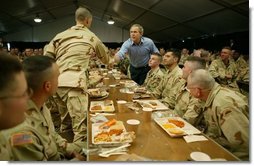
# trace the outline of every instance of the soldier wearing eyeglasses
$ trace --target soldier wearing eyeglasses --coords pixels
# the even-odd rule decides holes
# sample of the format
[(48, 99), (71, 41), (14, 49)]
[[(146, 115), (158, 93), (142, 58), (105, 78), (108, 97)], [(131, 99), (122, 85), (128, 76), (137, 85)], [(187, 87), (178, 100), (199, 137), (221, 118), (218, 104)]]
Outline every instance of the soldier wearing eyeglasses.
[(25, 119), (25, 112), (27, 108), (27, 102), (29, 95), (27, 89), (28, 89), (27, 84), (24, 73), (22, 69), (22, 66), (18, 59), (10, 56), (4, 53), (0, 53), (0, 160), (14, 160), (14, 158), (11, 150), (12, 146), (3, 131), (12, 128), (16, 127), (23, 123)]
[(200, 68), (199, 70), (193, 71), (189, 76), (187, 82), (187, 87), (190, 91), (191, 95), (205, 102), (203, 110), (204, 126), (206, 126), (204, 132), (205, 134), (227, 149), (242, 160), (249, 160), (249, 106), (246, 97), (240, 93), (224, 87), (215, 82), (215, 80), (209, 72)]

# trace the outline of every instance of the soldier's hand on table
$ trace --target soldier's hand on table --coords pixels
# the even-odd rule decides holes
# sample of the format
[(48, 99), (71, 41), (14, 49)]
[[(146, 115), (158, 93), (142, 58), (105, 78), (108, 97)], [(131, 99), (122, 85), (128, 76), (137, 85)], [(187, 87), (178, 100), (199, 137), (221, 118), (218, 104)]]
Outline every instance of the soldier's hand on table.
[(72, 154), (76, 157), (73, 158), (80, 160), (78, 161), (86, 161), (86, 157), (76, 152), (75, 152)]

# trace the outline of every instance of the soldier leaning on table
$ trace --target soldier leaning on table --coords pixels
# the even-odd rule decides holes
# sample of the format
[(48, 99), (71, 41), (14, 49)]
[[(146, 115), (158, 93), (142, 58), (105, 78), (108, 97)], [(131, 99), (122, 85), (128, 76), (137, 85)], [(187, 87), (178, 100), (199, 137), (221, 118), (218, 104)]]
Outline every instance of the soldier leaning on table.
[(242, 160), (249, 160), (249, 108), (246, 97), (240, 93), (229, 89), (222, 86), (215, 82), (214, 78), (206, 70), (200, 69), (196, 70), (189, 75), (187, 82), (187, 87), (190, 91), (191, 95), (201, 100), (205, 101), (203, 116), (206, 128), (205, 127), (204, 133), (208, 136), (227, 149)]
[[(71, 129), (67, 127), (69, 127), (71, 124), (74, 135), (73, 142), (78, 145), (82, 146), (86, 144), (87, 138), (87, 131), (86, 122), (88, 106), (88, 95), (82, 92), (87, 91), (88, 81), (87, 74), (87, 70), (89, 65), (89, 61), (92, 56), (96, 56), (105, 64), (109, 64), (109, 54), (108, 50), (105, 46), (96, 35), (89, 30), (92, 22), (92, 17), (91, 13), (87, 9), (83, 7), (79, 7), (76, 11), (75, 15), (76, 19), (76, 25), (61, 33), (57, 34), (47, 47), (46, 54), (48, 54), (55, 59), (60, 69), (59, 84), (59, 88), (57, 92), (61, 99), (63, 104), (62, 108), (68, 108), (60, 110), (61, 118), (61, 132), (69, 131)], [(66, 123), (71, 120), (72, 124)]]
[(183, 73), (182, 78), (175, 86), (179, 86), (178, 87), (175, 93), (176, 94), (175, 101), (176, 99), (176, 104), (174, 109), (173, 110), (176, 114), (186, 120), (191, 124), (195, 126), (197, 122), (199, 115), (203, 113), (202, 112), (203, 102), (200, 100), (192, 96), (187, 88), (187, 79), (189, 75), (189, 74), (198, 69), (205, 69), (206, 67), (206, 61), (203, 59), (199, 57), (193, 56), (189, 56), (185, 61), (184, 65), (182, 69)]
[(0, 51), (0, 160), (3, 161), (3, 160), (7, 161), (14, 160), (12, 152), (12, 146), (8, 139), (7, 140), (2, 132), (5, 130), (15, 127), (20, 124), (24, 122), (25, 118), (25, 112), (27, 108), (27, 102), (29, 98), (27, 91), (27, 84), (25, 76), (21, 64), (17, 58), (10, 56), (6, 53)]

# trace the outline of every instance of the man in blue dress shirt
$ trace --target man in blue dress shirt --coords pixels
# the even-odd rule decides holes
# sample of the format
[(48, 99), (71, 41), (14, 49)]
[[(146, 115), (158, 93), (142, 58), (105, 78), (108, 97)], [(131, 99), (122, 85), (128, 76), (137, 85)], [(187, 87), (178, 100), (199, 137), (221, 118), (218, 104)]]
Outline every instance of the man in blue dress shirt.
[(131, 26), (130, 31), (130, 38), (124, 42), (120, 49), (116, 54), (115, 57), (115, 61), (118, 62), (121, 60), (123, 60), (125, 55), (127, 54), (129, 56), (130, 60), (130, 67), (131, 79), (133, 80), (140, 85), (142, 85), (150, 68), (148, 65), (148, 63), (151, 54), (156, 52), (159, 53), (159, 52), (153, 41), (151, 39), (142, 36), (144, 31), (143, 27), (139, 24), (135, 24)]

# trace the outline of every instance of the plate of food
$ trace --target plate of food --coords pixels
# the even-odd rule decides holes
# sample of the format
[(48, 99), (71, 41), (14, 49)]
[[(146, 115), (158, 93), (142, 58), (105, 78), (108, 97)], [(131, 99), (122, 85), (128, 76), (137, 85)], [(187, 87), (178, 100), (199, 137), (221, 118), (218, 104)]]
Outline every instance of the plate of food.
[(172, 137), (180, 137), (185, 135), (200, 134), (201, 132), (189, 123), (183, 119), (179, 117), (165, 117), (163, 118), (154, 118), (155, 122)]
[(91, 70), (93, 71), (89, 71), (89, 77), (91, 76), (94, 77), (92, 76), (96, 76), (100, 75), (100, 71), (98, 70)]
[(100, 98), (101, 99), (106, 98), (109, 94), (107, 91), (100, 88), (96, 88), (92, 89), (88, 89), (88, 91), (87, 91), (90, 97), (91, 98), (95, 98), (96, 99)]
[(154, 110), (166, 110), (169, 108), (166, 106), (158, 100), (134, 100), (137, 101), (144, 109), (144, 107), (151, 108)]
[(116, 119), (112, 119), (108, 121), (103, 123), (93, 123), (92, 126), (92, 143), (95, 144), (111, 144), (128, 143), (133, 142), (133, 141), (135, 138), (135, 133), (133, 132), (127, 132), (122, 121), (117, 121)]
[(97, 112), (114, 112), (115, 110), (114, 105), (112, 100), (106, 100), (102, 101), (91, 101), (90, 106), (90, 112), (96, 113)]
[(140, 99), (148, 98), (152, 97), (148, 94), (136, 93), (135, 93), (133, 97), (133, 99)]
[(147, 92), (146, 88), (144, 87), (139, 87), (135, 89), (136, 94), (137, 93), (146, 94)]
[(127, 93), (131, 92), (131, 93), (135, 91), (132, 89), (127, 88), (123, 88), (119, 90), (121, 93)]

